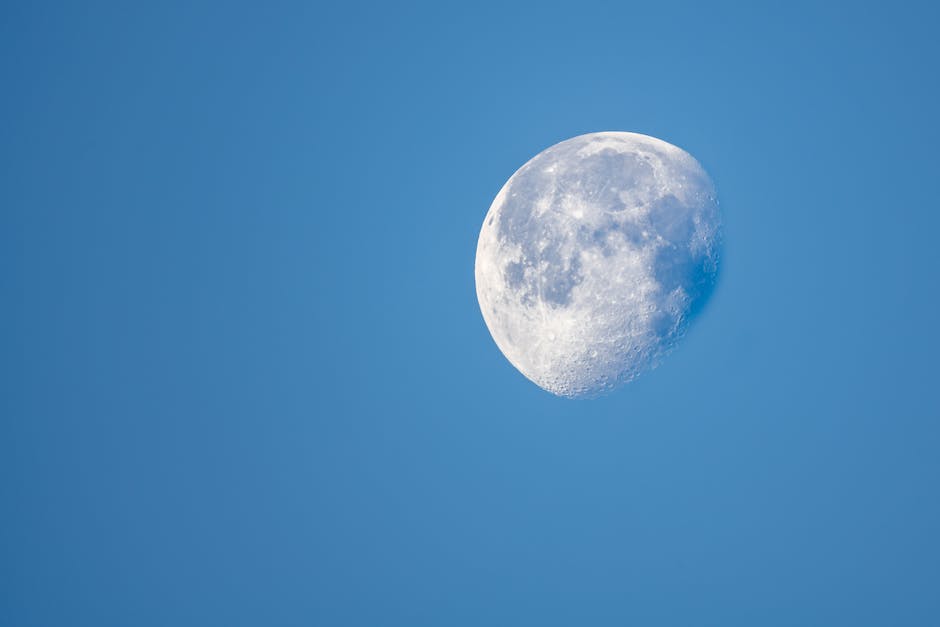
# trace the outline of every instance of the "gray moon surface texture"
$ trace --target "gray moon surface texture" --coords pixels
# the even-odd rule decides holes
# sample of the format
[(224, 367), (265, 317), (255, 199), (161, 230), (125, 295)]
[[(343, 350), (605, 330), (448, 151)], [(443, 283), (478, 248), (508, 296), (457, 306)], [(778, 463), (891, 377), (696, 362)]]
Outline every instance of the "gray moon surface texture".
[(475, 265), (476, 295), (486, 324), (500, 350), (523, 375), (549, 392), (568, 398), (595, 397), (630, 381), (655, 366), (673, 348), (713, 290), (717, 278), (722, 224), (713, 183), (698, 162), (682, 149), (654, 137), (626, 132), (601, 132), (578, 136), (549, 147), (526, 163), (505, 183), (490, 207), (479, 236)]

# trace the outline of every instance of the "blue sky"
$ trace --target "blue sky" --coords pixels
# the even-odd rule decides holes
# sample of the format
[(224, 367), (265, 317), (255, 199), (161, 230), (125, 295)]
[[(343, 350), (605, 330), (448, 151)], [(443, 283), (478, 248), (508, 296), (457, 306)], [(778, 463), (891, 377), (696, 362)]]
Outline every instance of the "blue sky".
[[(927, 625), (940, 623), (940, 423), (936, 392), (938, 231), (938, 14), (928, 3), (622, 3), (318, 7), (310, 3), (260, 5), (198, 3), (5, 5), (0, 11), (0, 284), (3, 288), (0, 417), (0, 623), (7, 625), (541, 625)], [(479, 314), (472, 280), (476, 237), (492, 198), (515, 169), (540, 150), (571, 136), (603, 129), (653, 134), (692, 153), (715, 180), (725, 220), (725, 256), (719, 288), (686, 339), (660, 368), (608, 397), (580, 403), (552, 397), (523, 378), (498, 352)]]

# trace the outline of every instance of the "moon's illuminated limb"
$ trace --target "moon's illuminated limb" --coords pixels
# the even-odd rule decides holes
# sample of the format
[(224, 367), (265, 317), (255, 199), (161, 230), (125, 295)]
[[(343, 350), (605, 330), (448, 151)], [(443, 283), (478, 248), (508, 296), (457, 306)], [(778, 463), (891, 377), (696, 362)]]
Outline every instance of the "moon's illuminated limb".
[(706, 300), (717, 276), (720, 220), (713, 184), (696, 160), (682, 150), (654, 137), (624, 132), (605, 132), (578, 136), (555, 145), (535, 156), (510, 178), (497, 195), (485, 219), (478, 242), (475, 271), (477, 295), (486, 324), (499, 348), (526, 377), (550, 392), (567, 397), (593, 396), (631, 380), (654, 365), (680, 339), (692, 312)]

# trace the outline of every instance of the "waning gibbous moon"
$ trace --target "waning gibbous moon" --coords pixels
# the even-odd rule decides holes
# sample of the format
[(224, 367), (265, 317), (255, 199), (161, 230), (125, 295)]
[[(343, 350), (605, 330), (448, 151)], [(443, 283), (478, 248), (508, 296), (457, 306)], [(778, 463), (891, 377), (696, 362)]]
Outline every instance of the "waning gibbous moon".
[(498, 193), (487, 214), (478, 240), (475, 267), (477, 297), (486, 324), (499, 349), (524, 376), (551, 393), (572, 398), (596, 396), (630, 381), (657, 364), (682, 336), (692, 316), (708, 299), (717, 278), (720, 247), (720, 216), (713, 184), (699, 163), (682, 149), (654, 137), (628, 132), (599, 132), (574, 137), (543, 150), (514, 173)]

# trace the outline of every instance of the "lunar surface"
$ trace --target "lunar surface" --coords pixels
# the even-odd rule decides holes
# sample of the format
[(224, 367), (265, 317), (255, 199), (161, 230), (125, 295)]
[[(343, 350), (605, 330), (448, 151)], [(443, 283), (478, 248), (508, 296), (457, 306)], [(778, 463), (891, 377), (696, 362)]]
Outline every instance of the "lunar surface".
[(713, 289), (717, 277), (720, 242), (720, 216), (713, 184), (699, 163), (682, 149), (650, 136), (624, 132), (600, 132), (574, 137), (542, 151), (519, 169), (504, 185), (490, 207), (479, 237), (475, 265), (476, 291), (483, 317), (498, 347), (515, 367), (536, 384), (554, 394), (572, 398), (597, 396), (631, 380), (652, 367), (676, 344)]

